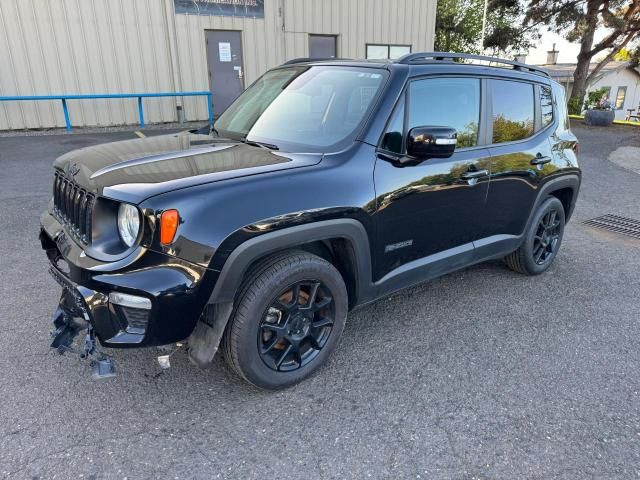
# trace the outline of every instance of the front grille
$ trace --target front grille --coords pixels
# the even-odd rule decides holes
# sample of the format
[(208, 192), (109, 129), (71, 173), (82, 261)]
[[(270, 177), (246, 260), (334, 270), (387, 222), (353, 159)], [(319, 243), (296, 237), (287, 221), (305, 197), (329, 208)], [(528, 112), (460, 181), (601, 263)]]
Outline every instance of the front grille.
[(90, 243), (91, 238), (92, 216), (93, 207), (95, 200), (95, 196), (79, 186), (74, 182), (66, 177), (61, 172), (56, 172), (54, 177), (53, 194), (54, 204), (53, 213), (69, 233), (84, 244)]

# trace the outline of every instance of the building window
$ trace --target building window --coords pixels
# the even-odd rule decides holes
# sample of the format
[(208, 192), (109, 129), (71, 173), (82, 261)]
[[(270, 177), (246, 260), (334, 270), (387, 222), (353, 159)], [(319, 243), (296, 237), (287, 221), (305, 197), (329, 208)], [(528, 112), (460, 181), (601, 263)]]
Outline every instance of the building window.
[(618, 110), (623, 109), (625, 101), (627, 86), (622, 86), (624, 87), (618, 87), (617, 93), (615, 101), (615, 109)]
[(533, 85), (521, 82), (498, 80), (491, 80), (492, 98), (493, 131), (492, 140), (493, 144), (522, 140), (534, 134), (534, 108)]
[(396, 45), (374, 44), (366, 44), (366, 59), (390, 59), (392, 60), (397, 59), (404, 55), (411, 53), (411, 45)]

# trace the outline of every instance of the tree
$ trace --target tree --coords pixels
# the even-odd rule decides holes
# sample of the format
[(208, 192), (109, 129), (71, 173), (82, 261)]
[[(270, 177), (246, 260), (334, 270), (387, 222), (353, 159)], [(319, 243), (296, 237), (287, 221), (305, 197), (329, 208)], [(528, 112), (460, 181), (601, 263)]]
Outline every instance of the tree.
[(533, 41), (539, 38), (538, 28), (524, 29), (521, 24), (525, 14), (522, 0), (488, 0), (488, 4), (487, 23), (483, 48), (493, 51), (494, 55), (524, 51), (530, 47)]
[[(633, 45), (640, 37), (640, 0), (531, 0), (525, 18), (526, 28), (536, 28), (545, 24), (550, 30), (563, 35), (568, 41), (580, 42), (580, 51), (577, 58), (577, 64), (574, 74), (573, 88), (569, 105), (581, 106), (588, 86), (599, 72), (623, 49)], [(601, 40), (594, 44), (594, 33), (599, 26), (607, 29), (607, 35)], [(606, 54), (590, 71), (590, 65), (595, 56), (606, 51)]]
[(435, 42), (435, 51), (470, 53), (479, 53), (479, 44), (482, 33), (482, 21), (484, 5), (483, 0), (439, 0), (437, 4)]
[(487, 17), (487, 22), (483, 46), (481, 45), (483, 29), (482, 21), (484, 10), (485, 0), (438, 0), (437, 5), (435, 47), (436, 51), (447, 51), (465, 53), (480, 53), (485, 49), (491, 50), (494, 55), (503, 54), (516, 50), (527, 48), (535, 34), (533, 30), (525, 31), (519, 26), (524, 15), (524, 11), (521, 0), (488, 0)]

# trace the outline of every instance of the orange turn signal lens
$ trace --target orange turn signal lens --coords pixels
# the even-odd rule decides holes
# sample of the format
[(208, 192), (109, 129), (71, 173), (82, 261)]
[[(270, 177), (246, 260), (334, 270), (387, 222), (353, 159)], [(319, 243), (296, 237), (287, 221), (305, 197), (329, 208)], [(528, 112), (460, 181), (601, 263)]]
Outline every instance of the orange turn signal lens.
[(167, 245), (173, 242), (179, 223), (179, 214), (177, 210), (173, 209), (164, 211), (161, 215), (160, 224), (160, 243), (163, 245)]

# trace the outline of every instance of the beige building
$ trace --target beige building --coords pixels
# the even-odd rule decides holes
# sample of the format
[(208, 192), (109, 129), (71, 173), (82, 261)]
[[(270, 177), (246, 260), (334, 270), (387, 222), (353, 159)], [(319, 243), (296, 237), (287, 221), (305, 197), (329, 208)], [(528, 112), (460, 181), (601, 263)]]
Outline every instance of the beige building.
[[(104, 94), (213, 91), (213, 109), (217, 115), (241, 91), (266, 70), (296, 57), (322, 57), (369, 58), (396, 57), (409, 52), (433, 50), (436, 0), (0, 0), (0, 97), (67, 94)], [(138, 124), (138, 105), (135, 99), (67, 100), (71, 122), (73, 126)], [(65, 123), (60, 101), (0, 101), (0, 130), (34, 128), (63, 127)], [(143, 98), (145, 121), (150, 122), (172, 122), (178, 119), (177, 107), (181, 106), (186, 120), (207, 120), (208, 112), (206, 97)]]

